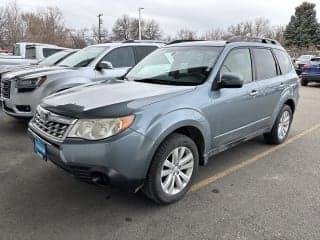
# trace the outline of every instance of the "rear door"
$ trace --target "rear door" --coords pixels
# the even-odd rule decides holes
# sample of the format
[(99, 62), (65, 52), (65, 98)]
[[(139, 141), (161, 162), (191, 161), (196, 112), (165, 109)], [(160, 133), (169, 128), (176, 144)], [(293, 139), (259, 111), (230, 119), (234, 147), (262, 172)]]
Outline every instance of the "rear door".
[(258, 118), (262, 120), (260, 121), (261, 127), (267, 127), (272, 115), (280, 100), (282, 93), (288, 84), (285, 77), (281, 76), (281, 73), (275, 57), (271, 49), (267, 48), (254, 48), (253, 50), (254, 62), (256, 74), (256, 81), (259, 86), (259, 92), (257, 96), (258, 112), (257, 110)]
[(113, 66), (113, 69), (103, 69), (99, 71), (96, 71), (96, 80), (105, 80), (110, 79), (124, 75), (129, 69), (130, 68), (135, 65), (135, 57), (133, 48), (129, 46), (125, 46), (127, 47), (120, 47), (112, 50), (103, 57), (101, 61), (106, 61), (110, 62)]

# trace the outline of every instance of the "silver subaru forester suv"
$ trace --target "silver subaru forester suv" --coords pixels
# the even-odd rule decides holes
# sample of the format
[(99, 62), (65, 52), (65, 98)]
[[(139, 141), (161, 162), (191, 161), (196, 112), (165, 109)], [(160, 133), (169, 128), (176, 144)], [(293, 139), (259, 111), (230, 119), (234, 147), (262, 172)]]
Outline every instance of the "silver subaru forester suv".
[(136, 192), (141, 188), (150, 199), (162, 204), (171, 203), (180, 199), (187, 193), (197, 173), (199, 164), (203, 165), (216, 154), (243, 142), (263, 134), (267, 143), (280, 144), (287, 138), (298, 100), (298, 78), (289, 56), (284, 49), (276, 41), (267, 39), (235, 38), (227, 42), (204, 41), (186, 42), (170, 44), (151, 53), (133, 68), (122, 78), (78, 87), (56, 94), (45, 99), (38, 108), (35, 116), (30, 123), (29, 132), (32, 137), (36, 153), (44, 159), (52, 162), (84, 181), (99, 184), (108, 184)]

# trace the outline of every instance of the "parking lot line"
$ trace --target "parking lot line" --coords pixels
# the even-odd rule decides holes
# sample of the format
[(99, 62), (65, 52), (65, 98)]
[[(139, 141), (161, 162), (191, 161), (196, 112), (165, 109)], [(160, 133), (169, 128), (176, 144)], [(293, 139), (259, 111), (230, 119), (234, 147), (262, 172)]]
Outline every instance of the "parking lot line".
[(288, 145), (317, 130), (320, 129), (320, 123), (308, 129), (307, 129), (300, 133), (292, 137), (282, 144), (278, 145), (260, 153), (255, 156), (240, 163), (232, 166), (212, 176), (202, 180), (196, 183), (191, 187), (190, 192), (194, 192), (210, 184), (215, 182), (220, 179), (235, 172), (252, 164), (258, 161), (263, 159), (267, 156), (281, 149), (282, 149)]

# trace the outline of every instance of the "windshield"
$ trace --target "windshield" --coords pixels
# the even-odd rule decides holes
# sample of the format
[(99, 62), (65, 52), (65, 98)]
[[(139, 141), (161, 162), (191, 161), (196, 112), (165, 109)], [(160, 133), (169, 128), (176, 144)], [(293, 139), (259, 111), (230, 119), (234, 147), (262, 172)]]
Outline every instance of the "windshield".
[(203, 83), (207, 79), (219, 55), (223, 48), (219, 47), (198, 46), (196, 47), (173, 47), (163, 48), (155, 51), (149, 55), (140, 62), (127, 74), (126, 78), (130, 80), (147, 82), (161, 84), (188, 85), (197, 85)]
[(299, 57), (298, 60), (308, 60), (313, 57), (312, 56), (312, 55), (303, 55)]
[(40, 61), (39, 64), (41, 66), (51, 66), (56, 64), (70, 55), (75, 52), (65, 51), (60, 51)]
[(101, 54), (108, 49), (108, 47), (100, 46), (91, 46), (93, 47), (88, 47), (81, 50), (69, 57), (59, 63), (58, 66), (73, 67), (85, 67), (89, 65), (93, 60)]

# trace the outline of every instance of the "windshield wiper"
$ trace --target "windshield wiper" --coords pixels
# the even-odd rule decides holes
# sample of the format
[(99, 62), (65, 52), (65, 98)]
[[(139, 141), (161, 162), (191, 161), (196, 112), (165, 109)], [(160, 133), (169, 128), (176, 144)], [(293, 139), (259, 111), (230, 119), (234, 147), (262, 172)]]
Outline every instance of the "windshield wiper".
[(175, 81), (159, 79), (148, 78), (144, 79), (137, 79), (133, 81), (140, 82), (151, 83), (158, 84), (175, 85), (183, 85), (187, 86), (186, 85), (190, 86), (191, 84), (191, 86), (198, 85), (198, 83), (192, 82)]
[(115, 78), (118, 80), (130, 81), (129, 80), (124, 74), (123, 76), (117, 77)]

